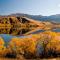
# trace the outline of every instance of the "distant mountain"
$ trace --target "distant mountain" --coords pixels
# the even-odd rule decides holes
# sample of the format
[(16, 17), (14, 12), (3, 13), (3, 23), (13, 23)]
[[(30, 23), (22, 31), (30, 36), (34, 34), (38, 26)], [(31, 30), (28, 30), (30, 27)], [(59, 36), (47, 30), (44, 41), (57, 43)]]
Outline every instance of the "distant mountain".
[(25, 16), (32, 19), (43, 21), (49, 21), (56, 22), (60, 22), (60, 14), (59, 14), (48, 16), (36, 15), (32, 15), (20, 13), (15, 13), (17, 14), (10, 14), (13, 16)]
[(7, 16), (23, 16), (33, 19), (41, 21), (49, 21), (56, 22), (60, 22), (60, 14), (59, 14), (48, 16), (36, 15), (32, 15), (21, 13), (15, 13), (17, 14), (12, 14)]

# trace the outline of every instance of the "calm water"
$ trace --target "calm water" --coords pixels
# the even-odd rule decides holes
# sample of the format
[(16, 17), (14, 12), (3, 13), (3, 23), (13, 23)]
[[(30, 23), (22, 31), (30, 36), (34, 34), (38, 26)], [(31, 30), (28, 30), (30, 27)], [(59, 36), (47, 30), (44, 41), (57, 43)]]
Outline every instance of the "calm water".
[[(6, 43), (10, 41), (10, 40), (15, 37), (24, 38), (28, 36), (23, 36), (23, 34), (24, 34), (32, 30), (32, 29), (27, 28), (29, 29), (21, 28), (0, 28), (0, 37), (2, 37)], [(29, 35), (28, 37), (30, 37)]]
[[(0, 29), (0, 37), (2, 37), (3, 38), (5, 42), (9, 42), (13, 37), (25, 38), (26, 37), (32, 37), (30, 36), (24, 36), (22, 35), (32, 30), (26, 29)], [(46, 31), (44, 30), (38, 30), (29, 34), (34, 34)], [(60, 32), (60, 29), (53, 29), (50, 31), (59, 32)]]
[(0, 38), (1, 36), (3, 38), (5, 42), (9, 42), (12, 38), (18, 38), (16, 37), (20, 38), (23, 38), (30, 37), (32, 36), (15, 36), (7, 34), (0, 34)]
[(0, 28), (0, 34), (5, 34), (16, 35), (14, 36), (19, 35), (20, 36), (26, 33), (27, 32), (31, 31), (32, 29), (27, 28), (29, 29), (21, 28)]
[(56, 29), (51, 30), (55, 32), (60, 32), (60, 28), (56, 28)]
[[(31, 33), (34, 34), (38, 33), (43, 32), (48, 30), (38, 30), (34, 32)], [(55, 28), (57, 29), (51, 29), (51, 31), (56, 32), (60, 32), (60, 28)]]

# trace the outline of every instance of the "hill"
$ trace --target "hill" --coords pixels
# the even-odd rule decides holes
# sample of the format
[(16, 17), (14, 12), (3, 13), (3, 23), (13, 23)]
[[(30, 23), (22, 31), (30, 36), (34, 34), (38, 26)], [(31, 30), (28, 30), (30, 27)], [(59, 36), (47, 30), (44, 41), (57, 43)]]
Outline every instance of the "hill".
[[(0, 16), (0, 27), (7, 27), (18, 28), (22, 28), (20, 27), (24, 28), (28, 28), (33, 29), (31, 28), (35, 29), (37, 27), (40, 29), (47, 29), (58, 28), (56, 27), (60, 28), (60, 19), (59, 21), (60, 17), (60, 14), (49, 16), (36, 15), (32, 15), (20, 13), (16, 13), (16, 14), (7, 15), (3, 16)], [(57, 22), (58, 22), (58, 23), (57, 24)]]
[(15, 13), (17, 14), (12, 14), (7, 16), (23, 16), (33, 19), (41, 21), (47, 21), (56, 22), (60, 22), (60, 14), (59, 14), (48, 16), (36, 15), (32, 15), (21, 13)]

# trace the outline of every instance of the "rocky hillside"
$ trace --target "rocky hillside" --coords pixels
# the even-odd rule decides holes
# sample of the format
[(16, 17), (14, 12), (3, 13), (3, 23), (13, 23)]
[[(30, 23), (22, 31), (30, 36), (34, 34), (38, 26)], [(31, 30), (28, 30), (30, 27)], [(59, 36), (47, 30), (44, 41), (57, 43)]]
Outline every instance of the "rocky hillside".
[(28, 27), (37, 27), (39, 25), (33, 21), (35, 20), (33, 20), (29, 21), (31, 20), (25, 17), (21, 17), (11, 16), (0, 16), (0, 27), (16, 27), (14, 28), (19, 27), (25, 27), (23, 28)]
[(56, 28), (56, 27), (60, 28), (60, 24), (54, 22), (46, 21), (40, 21), (28, 18), (24, 16), (16, 16), (10, 15), (12, 16), (0, 16), (0, 28), (8, 28), (6, 27), (11, 28), (22, 28), (20, 27), (25, 28), (30, 28), (37, 29), (35, 28), (44, 29), (49, 29)]

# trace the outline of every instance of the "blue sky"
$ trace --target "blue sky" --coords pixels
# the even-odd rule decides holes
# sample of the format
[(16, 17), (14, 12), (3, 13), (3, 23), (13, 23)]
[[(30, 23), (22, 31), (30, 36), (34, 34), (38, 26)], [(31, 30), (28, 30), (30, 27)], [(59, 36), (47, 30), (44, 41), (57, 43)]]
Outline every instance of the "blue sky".
[(60, 14), (60, 0), (0, 0), (0, 15), (6, 15), (14, 13), (24, 13), (34, 15), (42, 15), (47, 16), (56, 14)]

